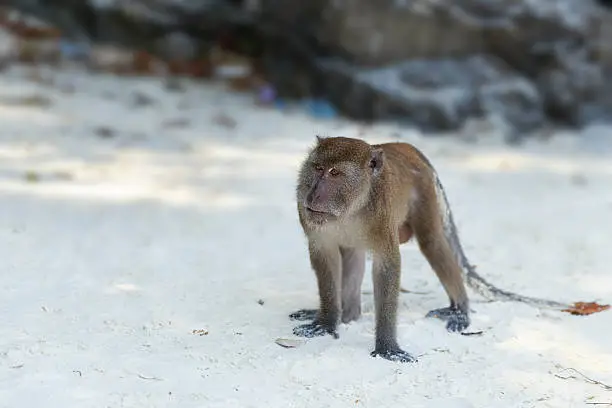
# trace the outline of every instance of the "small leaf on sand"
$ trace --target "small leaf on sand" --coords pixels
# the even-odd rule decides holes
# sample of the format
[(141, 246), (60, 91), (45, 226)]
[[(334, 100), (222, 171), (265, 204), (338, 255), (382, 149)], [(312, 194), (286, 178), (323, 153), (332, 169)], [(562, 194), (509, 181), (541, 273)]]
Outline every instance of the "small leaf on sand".
[(234, 129), (237, 125), (237, 121), (233, 118), (225, 114), (221, 113), (216, 115), (212, 118), (212, 120), (215, 124), (228, 129)]
[(482, 331), (477, 331), (473, 332), (461, 332), (460, 334), (464, 336), (479, 336), (483, 335), (484, 332)]
[(610, 308), (610, 305), (600, 305), (595, 302), (576, 302), (568, 308), (561, 311), (567, 312), (573, 315), (588, 315), (599, 312), (607, 310)]
[(25, 178), (27, 182), (34, 183), (39, 181), (40, 179), (40, 177), (36, 172), (32, 171), (27, 171), (25, 175)]
[(177, 118), (175, 119), (171, 119), (167, 120), (162, 123), (162, 127), (167, 128), (185, 128), (189, 126), (190, 122), (188, 119), (184, 118)]
[(102, 138), (110, 138), (115, 136), (116, 135), (116, 131), (110, 128), (105, 126), (101, 126), (94, 129), (94, 133), (98, 136)]
[(57, 179), (66, 180), (71, 180), (75, 177), (69, 172), (63, 171), (57, 171), (59, 172), (55, 172), (54, 175)]
[(275, 343), (282, 347), (287, 348), (295, 348), (303, 344), (303, 341), (295, 339), (291, 339), (279, 338), (275, 340)]
[(53, 101), (49, 98), (45, 96), (41, 95), (29, 95), (31, 96), (26, 96), (15, 98), (9, 101), (16, 105), (35, 107), (47, 107), (52, 105)]
[(589, 183), (586, 177), (582, 174), (576, 173), (578, 174), (573, 174), (570, 179), (571, 183), (578, 186), (583, 186)]
[(210, 333), (206, 330), (202, 329), (194, 329), (193, 331), (192, 329), (192, 334), (197, 334), (201, 336), (204, 336), (209, 334)]

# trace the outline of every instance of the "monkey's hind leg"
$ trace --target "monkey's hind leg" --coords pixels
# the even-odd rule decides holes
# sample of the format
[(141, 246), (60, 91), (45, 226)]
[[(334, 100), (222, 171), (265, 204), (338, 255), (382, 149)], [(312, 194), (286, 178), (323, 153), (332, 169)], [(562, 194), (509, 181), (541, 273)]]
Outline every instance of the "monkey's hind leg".
[(430, 318), (434, 317), (445, 321), (447, 330), (453, 332), (461, 332), (470, 326), (469, 303), (465, 286), (463, 281), (461, 268), (447, 239), (442, 225), (443, 221), (435, 205), (421, 206), (422, 212), (414, 216), (414, 230), (421, 251), (438, 277), (450, 300), (450, 306), (433, 310), (427, 313), (426, 317)]
[(455, 306), (451, 305), (451, 306), (443, 308), (435, 309), (430, 311), (426, 314), (426, 318), (437, 318), (447, 323), (447, 330), (453, 332), (460, 332), (464, 330), (469, 327), (470, 323), (470, 319), (468, 314)]

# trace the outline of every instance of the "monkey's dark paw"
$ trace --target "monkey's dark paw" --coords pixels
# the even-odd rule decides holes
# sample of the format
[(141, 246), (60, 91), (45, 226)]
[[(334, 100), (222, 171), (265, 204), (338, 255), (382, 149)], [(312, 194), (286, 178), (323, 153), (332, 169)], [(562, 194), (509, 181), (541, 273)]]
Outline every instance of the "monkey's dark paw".
[(447, 307), (446, 308), (436, 309), (429, 312), (426, 316), (428, 318), (437, 318), (447, 322), (446, 327), (448, 331), (455, 332), (460, 332), (468, 328), (470, 324), (470, 320), (469, 315), (465, 312), (457, 308)]
[(314, 309), (301, 309), (289, 315), (290, 320), (300, 321), (315, 320), (317, 316), (318, 310)]
[(447, 322), (447, 330), (451, 332), (461, 332), (468, 328), (470, 324), (470, 320), (468, 314), (459, 314), (451, 318)]
[(372, 357), (380, 357), (394, 362), (411, 363), (416, 362), (419, 360), (407, 352), (406, 352), (398, 348), (395, 349), (374, 350), (371, 354)]
[(301, 337), (311, 338), (316, 337), (328, 335), (328, 334), (338, 340), (339, 336), (334, 328), (315, 322), (307, 324), (298, 326), (293, 329), (294, 335)]

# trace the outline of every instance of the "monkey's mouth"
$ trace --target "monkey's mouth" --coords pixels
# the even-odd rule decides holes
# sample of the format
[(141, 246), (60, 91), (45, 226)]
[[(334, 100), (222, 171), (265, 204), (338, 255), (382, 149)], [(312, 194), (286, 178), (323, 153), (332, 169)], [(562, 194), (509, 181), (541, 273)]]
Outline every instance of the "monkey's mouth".
[(336, 217), (334, 214), (324, 211), (315, 210), (307, 206), (306, 206), (305, 210), (308, 215), (310, 220), (318, 223), (322, 223), (328, 221), (330, 221), (336, 219)]

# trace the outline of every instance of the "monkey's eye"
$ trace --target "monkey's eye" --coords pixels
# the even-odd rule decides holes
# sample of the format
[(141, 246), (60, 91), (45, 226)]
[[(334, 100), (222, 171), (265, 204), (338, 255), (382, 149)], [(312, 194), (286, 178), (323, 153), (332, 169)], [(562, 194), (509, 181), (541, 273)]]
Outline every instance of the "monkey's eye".
[(329, 174), (334, 177), (336, 177), (340, 175), (340, 173), (336, 168), (332, 168), (329, 170)]
[(323, 166), (319, 165), (315, 165), (313, 166), (316, 172), (321, 174), (325, 171), (324, 170)]

